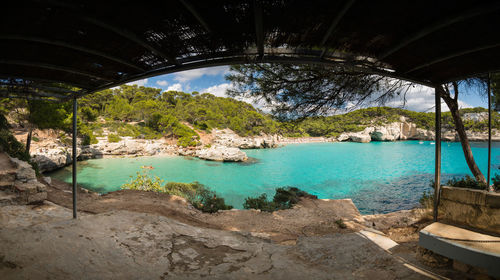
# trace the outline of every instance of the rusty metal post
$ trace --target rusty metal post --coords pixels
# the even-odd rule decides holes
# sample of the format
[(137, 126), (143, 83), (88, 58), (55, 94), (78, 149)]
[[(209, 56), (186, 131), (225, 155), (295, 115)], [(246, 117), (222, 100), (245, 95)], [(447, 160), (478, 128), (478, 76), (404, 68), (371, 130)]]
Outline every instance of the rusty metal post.
[(488, 101), (488, 155), (487, 176), (487, 190), (488, 192), (490, 188), (491, 168), (491, 151), (492, 137), (491, 133), (492, 129), (491, 106), (491, 75), (492, 74), (488, 73), (488, 83), (487, 87)]
[(72, 145), (72, 186), (73, 206), (73, 218), (76, 219), (77, 217), (77, 199), (76, 195), (77, 189), (77, 101), (76, 97), (74, 98), (73, 99), (73, 116), (72, 121), (73, 126)]
[(435, 170), (434, 203), (433, 216), (435, 223), (438, 218), (438, 209), (440, 197), (440, 191), (441, 169), (441, 101), (439, 89), (435, 88)]

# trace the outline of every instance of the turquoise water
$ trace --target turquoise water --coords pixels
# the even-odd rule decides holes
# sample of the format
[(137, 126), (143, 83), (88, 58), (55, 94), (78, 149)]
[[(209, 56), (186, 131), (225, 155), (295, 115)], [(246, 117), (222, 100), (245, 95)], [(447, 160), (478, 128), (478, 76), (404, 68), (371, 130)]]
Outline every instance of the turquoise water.
[[(415, 207), (424, 190), (430, 190), (429, 181), (433, 178), (434, 166), (434, 146), (432, 142), (402, 141), (391, 142), (353, 143), (349, 142), (337, 143), (294, 144), (274, 149), (245, 150), (251, 161), (244, 163), (226, 163), (205, 161), (193, 158), (175, 157), (112, 158), (92, 160), (78, 163), (78, 183), (89, 189), (103, 193), (117, 190), (145, 165), (152, 165), (155, 169), (150, 172), (166, 181), (185, 182), (199, 181), (214, 190), (228, 202), (237, 208), (241, 208), (245, 197), (258, 195), (264, 192), (272, 197), (277, 186), (295, 186), (324, 199), (352, 198), (362, 213), (383, 213)], [(442, 170), (444, 182), (453, 177), (470, 174), (460, 144), (442, 142)], [(485, 175), (487, 164), (487, 143), (473, 143), (472, 148), (476, 161)], [(492, 155), (492, 175), (494, 175), (500, 162), (500, 144), (494, 144)], [(55, 177), (71, 183), (70, 167), (49, 174)]]

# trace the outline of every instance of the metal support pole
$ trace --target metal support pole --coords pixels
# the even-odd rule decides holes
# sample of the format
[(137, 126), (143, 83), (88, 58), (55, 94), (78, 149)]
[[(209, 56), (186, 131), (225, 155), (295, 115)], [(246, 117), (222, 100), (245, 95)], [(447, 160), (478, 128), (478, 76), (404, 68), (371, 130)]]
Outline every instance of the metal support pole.
[(438, 210), (440, 195), (440, 190), (441, 168), (441, 101), (439, 89), (435, 88), (435, 179), (434, 206), (433, 213), (434, 221), (436, 222), (438, 218)]
[(77, 99), (73, 98), (73, 127), (72, 150), (72, 185), (73, 207), (73, 218), (76, 219), (77, 217), (77, 210), (76, 206), (77, 200), (76, 201), (77, 183), (77, 129)]
[(491, 76), (489, 72), (488, 77), (488, 85), (487, 89), (488, 95), (488, 155), (487, 176), (487, 190), (488, 192), (490, 188), (491, 166), (491, 147), (492, 139), (491, 132), (492, 128), (491, 109)]

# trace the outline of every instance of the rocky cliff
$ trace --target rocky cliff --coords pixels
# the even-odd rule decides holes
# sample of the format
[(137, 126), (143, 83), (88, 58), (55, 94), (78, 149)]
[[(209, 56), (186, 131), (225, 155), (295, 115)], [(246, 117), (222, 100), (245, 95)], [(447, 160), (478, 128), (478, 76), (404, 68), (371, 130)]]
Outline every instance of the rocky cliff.
[[(435, 135), (434, 131), (420, 128), (414, 123), (407, 121), (406, 117), (401, 117), (399, 121), (383, 125), (375, 125), (366, 127), (363, 131), (343, 133), (337, 137), (307, 137), (293, 138), (276, 135), (262, 135), (243, 137), (228, 129), (214, 129), (203, 142), (201, 146), (184, 148), (171, 143), (163, 139), (154, 140), (136, 139), (129, 137), (124, 137), (117, 143), (109, 143), (107, 137), (99, 137), (97, 144), (82, 147), (77, 149), (78, 159), (83, 160), (108, 156), (149, 156), (166, 154), (198, 157), (202, 159), (220, 161), (244, 161), (248, 158), (243, 149), (272, 148), (291, 143), (332, 142), (349, 141), (363, 143), (374, 141), (424, 140), (434, 140)], [(33, 159), (39, 166), (41, 172), (51, 171), (72, 164), (71, 147), (55, 138), (51, 141), (33, 142), (31, 152)], [(443, 141), (460, 141), (455, 131), (447, 129), (442, 129), (442, 137)], [(468, 131), (469, 141), (486, 141), (488, 137), (487, 133)], [(493, 130), (493, 141), (500, 141), (500, 134), (497, 130)], [(477, 115), (465, 116), (474, 120), (483, 118), (485, 116)]]

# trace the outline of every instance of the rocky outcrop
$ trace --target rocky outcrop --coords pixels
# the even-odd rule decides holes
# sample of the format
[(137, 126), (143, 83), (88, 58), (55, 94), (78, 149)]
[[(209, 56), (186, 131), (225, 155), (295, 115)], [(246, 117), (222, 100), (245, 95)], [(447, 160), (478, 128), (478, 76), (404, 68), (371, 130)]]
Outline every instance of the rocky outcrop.
[(229, 147), (234, 147), (242, 149), (270, 148), (278, 147), (280, 138), (278, 135), (262, 135), (256, 136), (242, 137), (238, 135), (231, 130), (227, 129), (220, 130), (214, 129), (212, 133), (214, 138), (213, 142), (214, 144)]
[(482, 112), (478, 113), (467, 113), (463, 114), (463, 119), (466, 120), (470, 120), (476, 122), (486, 121), (488, 118), (488, 112)]
[[(175, 147), (167, 144), (162, 140), (155, 140), (133, 139), (130, 137), (123, 137), (121, 141), (114, 143), (108, 142), (106, 137), (98, 138), (99, 142), (96, 144), (77, 148), (77, 154), (78, 160), (83, 160), (101, 158), (104, 156), (151, 156), (165, 153), (170, 154), (175, 153)], [(64, 145), (59, 145), (51, 144), (50, 146), (38, 147), (35, 145), (31, 153), (32, 159), (38, 165), (40, 172), (44, 172), (54, 170), (68, 165), (72, 163), (72, 152), (71, 147)]]
[(71, 151), (69, 148), (63, 147), (56, 147), (54, 148), (41, 148), (37, 149), (31, 152), (32, 160), (38, 165), (40, 172), (43, 172), (57, 169), (65, 166), (71, 164), (72, 160)]
[(367, 143), (371, 141), (371, 136), (368, 134), (358, 133), (354, 133), (349, 136), (349, 138), (352, 142)]
[(7, 202), (3, 200), (0, 204), (28, 204), (41, 202), (47, 198), (46, 186), (37, 181), (35, 172), (30, 164), (15, 158), (11, 158), (4, 154), (0, 155), (1, 166), (9, 166), (0, 172), (0, 189), (3, 193), (2, 197), (9, 198)]
[[(416, 127), (416, 124), (408, 122), (402, 117), (400, 122), (396, 122), (381, 126), (371, 126), (366, 128), (360, 132), (350, 132), (341, 134), (337, 139), (337, 141), (348, 141), (366, 143), (373, 141), (385, 141), (408, 140), (434, 140), (434, 132)], [(447, 139), (445, 134), (442, 139)], [(455, 137), (454, 133), (452, 137)]]
[(84, 153), (89, 154), (94, 158), (97, 157), (101, 157), (105, 155), (126, 155), (149, 156), (156, 155), (167, 152), (169, 148), (163, 140), (154, 140), (134, 139), (131, 137), (122, 137), (121, 141), (114, 143), (107, 142), (107, 138), (103, 137), (104, 138), (98, 138), (99, 142), (95, 144), (89, 146), (84, 149)]
[(202, 149), (195, 152), (195, 156), (196, 156), (202, 159), (214, 161), (239, 162), (247, 160), (247, 154), (242, 151), (238, 148), (233, 147), (217, 146), (212, 146), (214, 147), (206, 148)]

